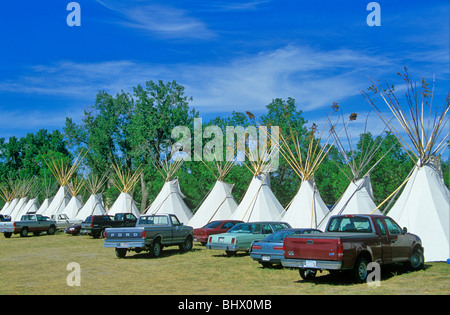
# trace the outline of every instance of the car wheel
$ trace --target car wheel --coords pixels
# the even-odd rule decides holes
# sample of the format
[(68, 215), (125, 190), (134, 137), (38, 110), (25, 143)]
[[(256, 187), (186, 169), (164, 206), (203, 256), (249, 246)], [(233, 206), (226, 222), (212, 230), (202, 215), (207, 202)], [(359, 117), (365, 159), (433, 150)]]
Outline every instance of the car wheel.
[(161, 243), (159, 241), (155, 241), (151, 247), (150, 251), (150, 255), (155, 258), (160, 256), (162, 250)]
[(422, 249), (418, 248), (415, 248), (413, 251), (411, 258), (409, 261), (409, 267), (413, 270), (419, 270), (423, 268), (424, 262), (424, 257)]
[(128, 249), (122, 248), (115, 248), (115, 253), (118, 258), (124, 258), (126, 256), (127, 250)]
[(361, 257), (359, 257), (356, 262), (353, 271), (353, 279), (355, 283), (362, 283), (366, 281), (368, 273), (367, 270), (368, 262), (365, 258)]
[(317, 271), (318, 270), (308, 269), (304, 269), (300, 268), (299, 271), (300, 276), (303, 280), (308, 281), (312, 281), (316, 277)]
[(27, 237), (28, 235), (28, 230), (27, 228), (23, 228), (22, 230), (21, 228), (20, 235), (22, 237)]
[(189, 235), (184, 242), (183, 244), (179, 245), (180, 252), (181, 251), (186, 252), (191, 250), (193, 246), (192, 238)]
[(56, 230), (54, 226), (51, 226), (47, 232), (48, 235), (54, 235)]
[(5, 238), (10, 238), (12, 235), (12, 233), (10, 232), (5, 232), (4, 235)]

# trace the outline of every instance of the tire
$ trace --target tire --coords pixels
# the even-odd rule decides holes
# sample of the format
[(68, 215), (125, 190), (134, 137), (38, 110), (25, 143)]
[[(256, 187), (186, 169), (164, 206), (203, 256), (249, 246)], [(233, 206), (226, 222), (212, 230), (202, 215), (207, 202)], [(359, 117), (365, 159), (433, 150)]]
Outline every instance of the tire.
[(5, 238), (10, 238), (12, 236), (12, 232), (5, 232), (4, 235)]
[(424, 265), (424, 259), (423, 250), (419, 248), (415, 248), (412, 253), (411, 258), (408, 263), (408, 267), (414, 271), (416, 271), (422, 269)]
[(363, 283), (366, 281), (368, 273), (367, 271), (368, 261), (363, 257), (358, 257), (355, 264), (354, 268), (352, 271), (352, 277), (354, 282), (357, 283)]
[(25, 226), (25, 228), (22, 228), (20, 232), (20, 236), (23, 237), (27, 237), (28, 235), (28, 230)]
[(162, 248), (161, 244), (159, 240), (155, 240), (150, 249), (150, 254), (151, 256), (156, 258), (160, 256), (162, 249)]
[(311, 281), (315, 279), (317, 272), (317, 270), (311, 269), (306, 269), (300, 268), (299, 270), (299, 274), (301, 278), (305, 281)]
[(263, 268), (272, 268), (273, 264), (272, 266), (272, 263), (268, 262), (260, 262), (260, 264), (261, 264)]
[(193, 246), (193, 242), (191, 237), (189, 235), (185, 240), (183, 244), (179, 245), (179, 247), (180, 251), (185, 252), (189, 251), (191, 250)]
[(47, 232), (48, 235), (54, 235), (56, 230), (54, 226), (50, 226), (50, 227)]
[(115, 248), (115, 253), (118, 258), (124, 258), (126, 256), (127, 250), (128, 249), (122, 248)]

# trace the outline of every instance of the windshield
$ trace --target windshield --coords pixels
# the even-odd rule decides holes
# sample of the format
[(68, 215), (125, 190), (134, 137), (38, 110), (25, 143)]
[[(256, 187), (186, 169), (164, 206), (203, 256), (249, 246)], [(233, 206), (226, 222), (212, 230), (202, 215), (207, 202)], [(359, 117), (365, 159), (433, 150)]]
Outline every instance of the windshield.
[(338, 216), (340, 217), (335, 217), (330, 220), (327, 230), (329, 232), (347, 232), (368, 233), (373, 233), (373, 231), (369, 218), (365, 217), (355, 216)]
[(245, 233), (250, 234), (254, 231), (256, 224), (241, 223), (236, 225), (227, 232), (230, 233)]

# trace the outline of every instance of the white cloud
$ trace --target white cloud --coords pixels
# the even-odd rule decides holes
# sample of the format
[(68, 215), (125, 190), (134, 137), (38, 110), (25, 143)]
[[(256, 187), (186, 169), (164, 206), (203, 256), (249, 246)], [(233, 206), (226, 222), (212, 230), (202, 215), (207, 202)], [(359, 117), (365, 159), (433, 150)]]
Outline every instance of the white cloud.
[(200, 39), (211, 38), (215, 36), (214, 32), (208, 29), (205, 23), (193, 17), (185, 10), (164, 5), (150, 4), (139, 1), (134, 1), (123, 3), (123, 1), (106, 0), (96, 1), (110, 10), (114, 11), (119, 17), (115, 22), (126, 27), (140, 29), (161, 37), (186, 39), (191, 38)]

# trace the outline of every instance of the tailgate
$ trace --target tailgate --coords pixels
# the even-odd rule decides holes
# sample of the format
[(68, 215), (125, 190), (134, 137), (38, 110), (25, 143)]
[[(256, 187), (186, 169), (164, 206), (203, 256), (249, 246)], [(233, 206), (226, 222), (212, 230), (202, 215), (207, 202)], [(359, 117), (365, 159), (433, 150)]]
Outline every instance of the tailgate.
[(106, 234), (105, 241), (111, 240), (112, 241), (126, 241), (141, 240), (145, 238), (144, 227), (139, 227), (137, 228), (108, 228), (105, 230)]
[(341, 260), (343, 255), (338, 255), (338, 245), (340, 242), (339, 238), (333, 237), (326, 237), (297, 235), (287, 237), (284, 241), (284, 254), (285, 258), (290, 259), (320, 260)]

